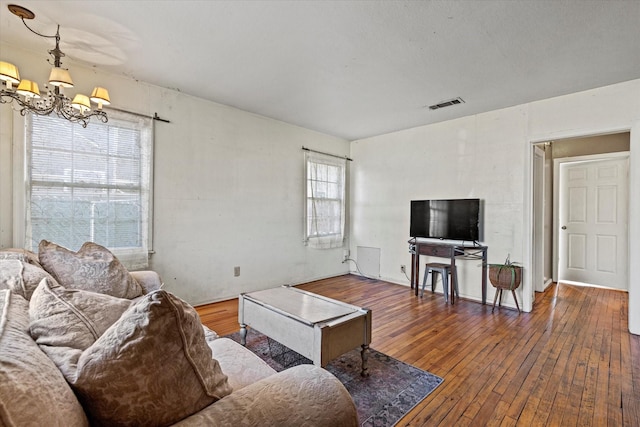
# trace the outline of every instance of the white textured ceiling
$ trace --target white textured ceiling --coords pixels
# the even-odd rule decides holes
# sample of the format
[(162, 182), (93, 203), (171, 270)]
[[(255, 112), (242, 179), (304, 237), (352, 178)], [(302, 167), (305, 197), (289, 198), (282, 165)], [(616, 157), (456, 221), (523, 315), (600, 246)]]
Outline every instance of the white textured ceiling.
[[(37, 15), (29, 24), (39, 32), (55, 34), (55, 24), (61, 24), (62, 50), (70, 57), (116, 73), (346, 139), (357, 139), (640, 78), (640, 0), (592, 1), (583, 0), (553, 1), (212, 1), (9, 1), (0, 0), (0, 42), (17, 44), (26, 49), (44, 53), (53, 43), (30, 33), (6, 7), (11, 2), (27, 7)], [(427, 105), (460, 96), (466, 103), (437, 111), (428, 110)]]

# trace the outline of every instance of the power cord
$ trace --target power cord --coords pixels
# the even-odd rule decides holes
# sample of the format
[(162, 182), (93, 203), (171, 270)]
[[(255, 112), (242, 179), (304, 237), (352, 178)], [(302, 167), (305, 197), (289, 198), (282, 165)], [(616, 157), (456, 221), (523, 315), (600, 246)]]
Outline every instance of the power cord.
[[(357, 263), (358, 262), (353, 259), (349, 258), (345, 258), (342, 262), (343, 263), (350, 261), (354, 263), (358, 272), (361, 276), (370, 280), (378, 280), (378, 279), (367, 276), (363, 273), (361, 271)], [(408, 282), (411, 282), (411, 280), (408, 276), (405, 269), (403, 272)]]
[(354, 263), (359, 274), (363, 277), (370, 280), (378, 280), (378, 279), (367, 276), (361, 272), (361, 271), (357, 263), (354, 259), (348, 258), (347, 258), (343, 260), (342, 263), (346, 263), (346, 262), (350, 261)]

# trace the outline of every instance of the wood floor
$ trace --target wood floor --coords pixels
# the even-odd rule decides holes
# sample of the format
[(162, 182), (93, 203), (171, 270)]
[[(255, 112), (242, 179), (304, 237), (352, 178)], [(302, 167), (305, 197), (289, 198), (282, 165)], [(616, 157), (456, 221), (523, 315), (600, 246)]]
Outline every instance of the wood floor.
[[(491, 306), (458, 299), (454, 306), (445, 305), (442, 295), (426, 292), (423, 298), (415, 297), (408, 287), (347, 275), (301, 285), (300, 288), (356, 305), (371, 308), (373, 312), (373, 348), (405, 362), (443, 377), (445, 382), (408, 414), (398, 425), (415, 426), (513, 426), (640, 426), (640, 337), (628, 332), (628, 297), (624, 292), (559, 284), (551, 286), (545, 293), (537, 294), (533, 313), (521, 313), (504, 307), (491, 314)], [(203, 323), (223, 335), (237, 331), (237, 299), (198, 307)]]

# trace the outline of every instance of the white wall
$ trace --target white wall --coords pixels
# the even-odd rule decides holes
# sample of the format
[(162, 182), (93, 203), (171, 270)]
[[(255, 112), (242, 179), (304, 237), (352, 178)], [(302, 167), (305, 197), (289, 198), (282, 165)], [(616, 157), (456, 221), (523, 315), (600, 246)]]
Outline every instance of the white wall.
[[(525, 112), (522, 106), (398, 132), (353, 142), (351, 155), (354, 159), (352, 175), (352, 224), (351, 247), (368, 246), (381, 248), (381, 277), (394, 282), (408, 284), (407, 280), (400, 270), (400, 265), (410, 266), (410, 256), (408, 252), (410, 199), (480, 198), (483, 202), (484, 222), (481, 240), (489, 244), (488, 257), (490, 263), (503, 262), (509, 253), (512, 261), (523, 262), (523, 216), (524, 150), (512, 150), (513, 146), (522, 147), (526, 141), (523, 129), (526, 125)], [(479, 261), (460, 261), (458, 265), (460, 292), (461, 296), (481, 300), (481, 267)], [(494, 297), (489, 288), (489, 297)]]
[[(94, 83), (100, 82), (109, 89), (114, 107), (150, 115), (157, 113), (172, 123), (155, 123), (155, 179), (154, 254), (151, 259), (151, 267), (162, 275), (166, 289), (195, 304), (236, 297), (239, 293), (286, 284), (296, 284), (348, 272), (348, 266), (341, 263), (343, 250), (311, 250), (303, 245), (303, 146), (342, 155), (349, 155), (349, 143), (343, 140), (204, 100), (123, 77), (98, 73), (68, 61), (67, 65), (77, 86), (68, 93), (88, 92)], [(19, 237), (13, 235), (12, 199), (12, 148), (11, 110), (3, 104), (0, 114), (0, 247), (12, 247)], [(17, 64), (23, 77), (45, 82), (49, 67), (43, 58), (2, 45), (2, 59)], [(241, 276), (234, 277), (234, 266), (241, 266)], [(36, 76), (30, 70), (44, 70)]]
[[(633, 333), (640, 334), (640, 265), (632, 260), (640, 259), (640, 197), (640, 79), (578, 93), (352, 142), (351, 151), (353, 162), (351, 190), (353, 195), (351, 207), (351, 249), (361, 246), (378, 247), (381, 251), (380, 277), (394, 282), (408, 284), (399, 266), (411, 264), (407, 246), (409, 228), (409, 201), (414, 199), (474, 197), (484, 200), (484, 241), (489, 247), (489, 262), (502, 262), (509, 252), (513, 261), (519, 261), (525, 266), (525, 277), (518, 297), (528, 311), (532, 307), (530, 273), (527, 268), (531, 265), (531, 143), (557, 139), (631, 130), (630, 221), (629, 327)], [(480, 268), (477, 262), (466, 261), (461, 269), (460, 294), (468, 298), (480, 299)]]

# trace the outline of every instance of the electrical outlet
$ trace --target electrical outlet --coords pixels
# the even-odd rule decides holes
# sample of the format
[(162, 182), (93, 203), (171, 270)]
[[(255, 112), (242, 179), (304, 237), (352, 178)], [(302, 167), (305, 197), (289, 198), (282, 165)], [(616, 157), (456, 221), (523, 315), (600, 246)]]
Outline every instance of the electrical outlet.
[(236, 277), (240, 276), (240, 266), (235, 266), (234, 269), (234, 277)]
[(406, 273), (406, 267), (405, 265), (401, 265), (400, 268), (401, 272)]

